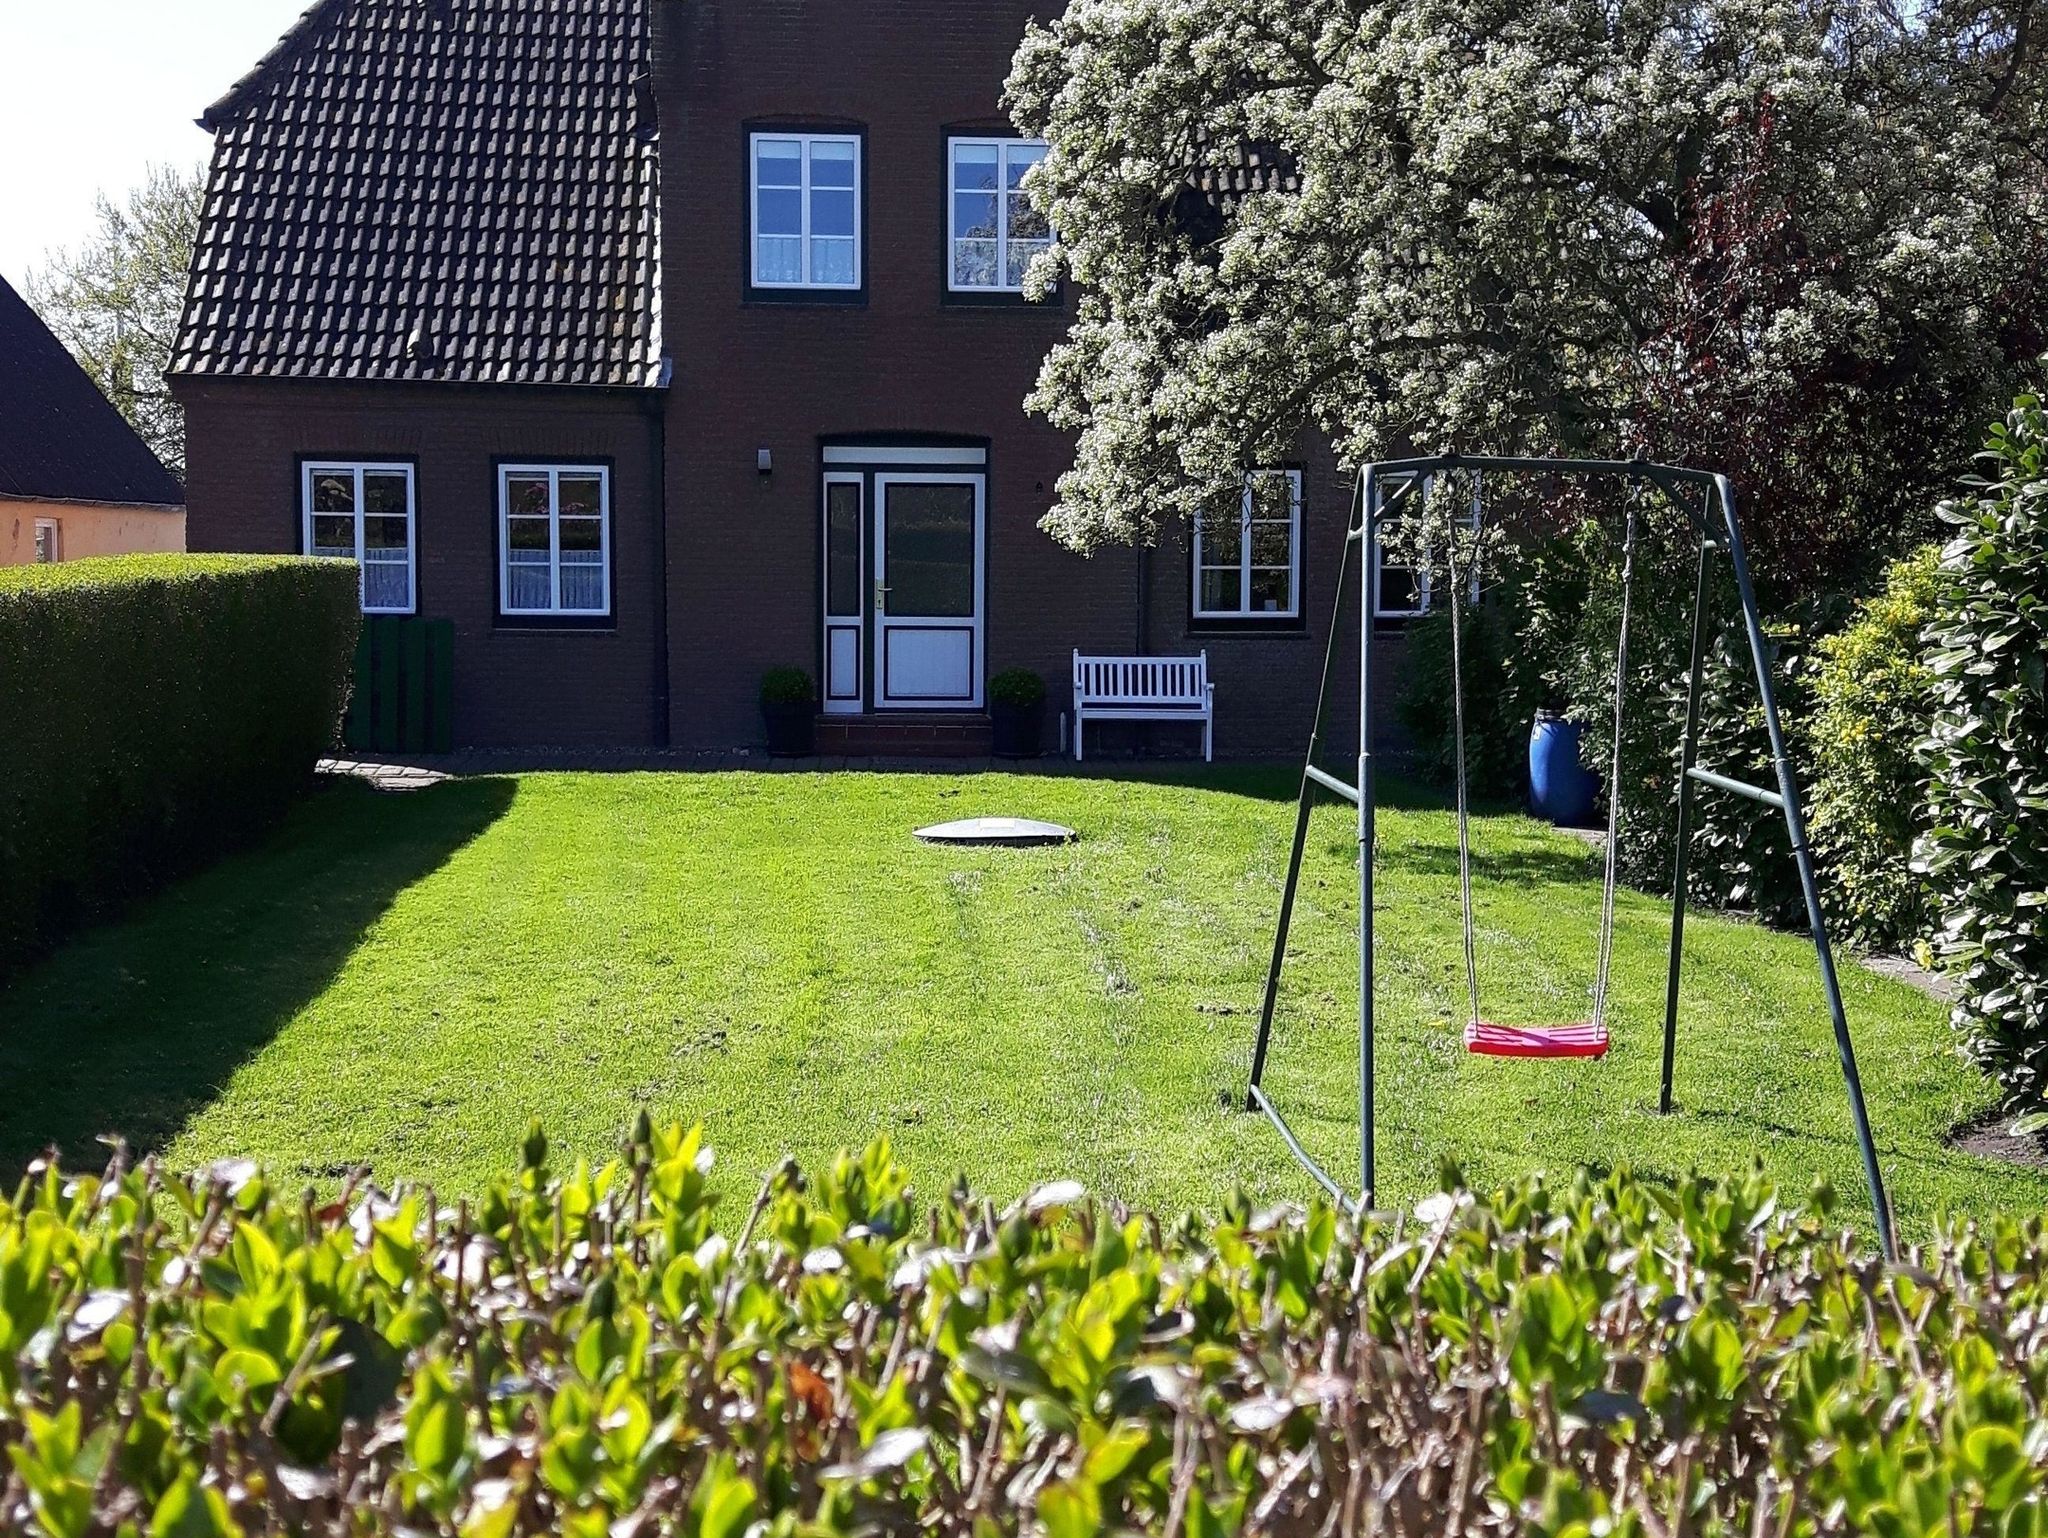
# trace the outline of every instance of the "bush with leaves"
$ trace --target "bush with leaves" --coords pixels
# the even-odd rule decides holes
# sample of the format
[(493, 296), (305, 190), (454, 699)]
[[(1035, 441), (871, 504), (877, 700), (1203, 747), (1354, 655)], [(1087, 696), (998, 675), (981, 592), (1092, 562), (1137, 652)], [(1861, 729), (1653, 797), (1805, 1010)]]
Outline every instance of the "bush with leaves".
[(0, 1211), (0, 1528), (66, 1538), (97, 1534), (568, 1534), (575, 1538), (893, 1533), (1452, 1534), (2041, 1534), (2048, 1531), (2048, 1232), (2039, 1221), (1959, 1224), (1895, 1269), (1830, 1224), (1825, 1190), (1806, 1206), (1780, 1201), (1760, 1176), (1660, 1187), (1620, 1174), (1442, 1195), (1359, 1224), (1320, 1205), (1160, 1223), (1055, 1183), (1003, 1208), (960, 1187), (920, 1209), (885, 1146), (840, 1158), (813, 1179), (778, 1169), (734, 1225), (718, 1222), (700, 1137), (641, 1120), (617, 1163), (556, 1169), (536, 1129), (518, 1171), (469, 1202), (351, 1182), (335, 1201), (288, 1195), (247, 1164), (185, 1180), (119, 1160), (100, 1178), (39, 1167)]
[(1934, 707), (1931, 728), (1919, 751), (1928, 776), (1927, 828), (1916, 845), (1914, 867), (1927, 877), (1930, 905), (1939, 918), (1933, 948), (1956, 973), (1960, 990), (1951, 1016), (1969, 1056), (1999, 1078), (2012, 1105), (2038, 1111), (2048, 1093), (2048, 686), (2048, 435), (2048, 414), (2037, 397), (2024, 396), (1992, 431), (1974, 496), (1945, 503), (1941, 516), (1959, 531), (1941, 553), (1927, 657)]
[(1816, 860), (1827, 874), (1821, 890), (1828, 915), (1845, 937), (1867, 946), (1895, 950), (1922, 937), (1927, 915), (1923, 880), (1910, 869), (1913, 839), (1924, 823), (1923, 772), (1916, 751), (1931, 718), (1930, 676), (1922, 659), (1921, 632), (1934, 613), (1938, 551), (1931, 545), (1890, 567), (1882, 591), (1858, 603), (1851, 623), (1817, 642), (1810, 676), (1812, 711), (1798, 722), (1798, 735), (1809, 771), (1810, 832)]
[[(1546, 663), (1554, 660), (1553, 631), (1534, 617), (1583, 602), (1584, 579), (1569, 563), (1538, 550), (1488, 552), (1489, 569), (1499, 574), (1484, 582), (1478, 604), (1463, 606), (1462, 659), (1467, 765), (1473, 795), (1483, 799), (1521, 802), (1527, 790), (1530, 729), (1537, 711), (1555, 703)], [(1413, 741), (1421, 770), (1436, 783), (1448, 785), (1455, 779), (1455, 718), (1452, 689), (1453, 656), (1449, 604), (1410, 625), (1404, 669), (1405, 689), (1397, 710)]]
[[(1585, 727), (1582, 758), (1606, 782), (1612, 777), (1614, 668), (1620, 622), (1623, 528), (1614, 516), (1594, 517), (1584, 496), (1568, 495), (1546, 515), (1565, 531), (1537, 539), (1506, 537), (1483, 551), (1495, 615), (1477, 625), (1483, 656), (1467, 656), (1468, 687), (1479, 665), (1502, 670), (1474, 720), (1467, 751), (1503, 760), (1509, 745), (1496, 694), (1520, 714), (1544, 702)], [(1656, 893), (1670, 891), (1697, 565), (1697, 535), (1673, 510), (1647, 499), (1640, 507), (1621, 759), (1623, 813), (1618, 864), (1623, 880)], [(1749, 909), (1777, 924), (1804, 923), (1802, 899), (1781, 817), (1750, 801), (1707, 794), (1696, 796), (1688, 888), (1693, 900), (1717, 907)], [(1734, 593), (1723, 569), (1709, 590), (1709, 646), (1704, 659), (1697, 763), (1758, 784), (1776, 783), (1753, 668)], [(1772, 624), (1774, 680), (1782, 713), (1794, 720), (1807, 711), (1806, 649), (1831, 605), (1821, 601)], [(1437, 727), (1449, 752), (1448, 706), (1435, 715), (1421, 702), (1410, 706), (1411, 727)], [(1425, 633), (1418, 672), (1425, 672), (1440, 649), (1447, 679), (1448, 624), (1439, 642)], [(1489, 626), (1513, 633), (1488, 642)], [(1425, 752), (1436, 739), (1417, 730)]]

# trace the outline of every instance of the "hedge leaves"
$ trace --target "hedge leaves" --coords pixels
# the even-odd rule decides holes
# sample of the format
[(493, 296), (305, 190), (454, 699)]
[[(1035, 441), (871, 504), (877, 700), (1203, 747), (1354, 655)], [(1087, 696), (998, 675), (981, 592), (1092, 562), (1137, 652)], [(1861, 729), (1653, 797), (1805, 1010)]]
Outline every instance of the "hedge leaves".
[(1930, 775), (1927, 830), (1916, 843), (1915, 868), (1925, 874), (1939, 923), (1933, 944), (1958, 975), (1961, 991), (1951, 1017), (1970, 1056), (2001, 1079), (2014, 1105), (2038, 1106), (2048, 1085), (2048, 695), (2048, 417), (2036, 396), (2021, 396), (2004, 423), (1994, 427), (1984, 457), (1991, 473), (1974, 483), (1977, 495), (1945, 504), (1941, 514), (1959, 533), (1941, 552), (1936, 618), (1928, 633), (1935, 715), (1919, 753)]
[(785, 1165), (739, 1211), (719, 1212), (700, 1135), (643, 1121), (615, 1164), (560, 1168), (536, 1135), (520, 1168), (462, 1204), (354, 1178), (337, 1197), (293, 1196), (244, 1164), (184, 1180), (118, 1160), (100, 1179), (42, 1167), (0, 1211), (0, 1528), (68, 1538), (89, 1533), (826, 1538), (833, 1534), (1416, 1534), (2040, 1535), (2048, 1531), (2048, 1237), (2039, 1221), (1956, 1226), (1897, 1269), (1829, 1226), (1827, 1197), (1782, 1202), (1760, 1178), (1651, 1184), (1620, 1174), (1444, 1194), (1358, 1225), (1326, 1208), (1250, 1208), (1166, 1223), (1098, 1202), (1063, 1182), (1002, 1207), (961, 1186), (922, 1206), (884, 1145), (806, 1176)]
[(0, 570), (0, 976), (42, 947), (257, 834), (309, 784), (315, 761), (331, 744), (345, 700), (359, 618), (354, 563), (294, 558), (172, 555), (120, 557)]

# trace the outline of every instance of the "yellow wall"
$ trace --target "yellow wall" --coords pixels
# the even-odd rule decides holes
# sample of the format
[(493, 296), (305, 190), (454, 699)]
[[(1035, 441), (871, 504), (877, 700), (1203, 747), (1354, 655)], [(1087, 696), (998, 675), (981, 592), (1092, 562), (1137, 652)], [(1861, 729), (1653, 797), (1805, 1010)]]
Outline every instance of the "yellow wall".
[(62, 561), (92, 556), (150, 552), (182, 552), (185, 548), (185, 510), (54, 502), (0, 500), (0, 565), (26, 564), (35, 560), (35, 530), (38, 519), (54, 520), (59, 526), (58, 553)]

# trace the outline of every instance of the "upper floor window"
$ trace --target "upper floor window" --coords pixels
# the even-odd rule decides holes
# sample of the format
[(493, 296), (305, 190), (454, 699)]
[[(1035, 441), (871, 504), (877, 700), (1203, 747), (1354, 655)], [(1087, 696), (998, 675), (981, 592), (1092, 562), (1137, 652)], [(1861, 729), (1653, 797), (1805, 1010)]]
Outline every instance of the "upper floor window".
[(500, 468), (501, 615), (510, 616), (602, 616), (610, 614), (609, 569), (609, 471), (603, 466), (508, 465)]
[(1043, 141), (994, 138), (953, 138), (949, 140), (949, 289), (961, 293), (1018, 293), (1031, 260), (1050, 245), (1052, 230), (1021, 187), (1026, 173), (1046, 156)]
[(854, 290), (860, 288), (862, 256), (860, 246), (861, 140), (848, 134), (762, 132), (751, 135), (752, 283), (757, 288)]
[(1196, 520), (1193, 539), (1194, 594), (1192, 611), (1196, 619), (1292, 619), (1300, 616), (1301, 472), (1297, 469), (1258, 469), (1246, 473), (1241, 500), (1235, 515), (1209, 516)]
[(355, 559), (359, 564), (361, 607), (365, 613), (409, 614), (415, 609), (415, 475), (410, 463), (308, 463), (302, 468), (303, 546), (310, 555)]

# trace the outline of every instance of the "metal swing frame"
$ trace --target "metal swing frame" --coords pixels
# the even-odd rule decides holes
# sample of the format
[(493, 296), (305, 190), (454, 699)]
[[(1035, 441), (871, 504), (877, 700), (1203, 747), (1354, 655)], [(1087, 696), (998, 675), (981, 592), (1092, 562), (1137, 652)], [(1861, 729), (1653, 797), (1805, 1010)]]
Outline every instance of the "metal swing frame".
[[(1749, 799), (1782, 812), (1789, 833), (1880, 1243), (1887, 1258), (1897, 1258), (1892, 1216), (1873, 1138), (1813, 863), (1799, 790), (1788, 753), (1771, 678), (1770, 657), (1739, 528), (1733, 484), (1718, 472), (1638, 461), (1445, 454), (1368, 463), (1360, 474), (1339, 567), (1331, 625), (1299, 793), (1296, 821), (1252, 1062), (1247, 1107), (1265, 1114), (1302, 1167), (1341, 1205), (1358, 1214), (1373, 1207), (1376, 1188), (1375, 1132), (1374, 861), (1376, 834), (1373, 669), (1372, 563), (1367, 552), (1383, 523), (1434, 474), (1499, 472), (1578, 477), (1618, 477), (1654, 488), (1690, 523), (1700, 540), (1680, 776), (1659, 1111), (1671, 1113), (1694, 795), (1696, 785)], [(1319, 791), (1357, 808), (1359, 923), (1359, 1037), (1360, 1195), (1354, 1198), (1309, 1155), (1263, 1086), (1281, 977), (1313, 808)], [(1727, 554), (1739, 596), (1777, 782), (1775, 791), (1700, 767), (1696, 759), (1713, 556)], [(1359, 551), (1359, 738), (1355, 783), (1328, 772), (1318, 762), (1355, 551)]]

